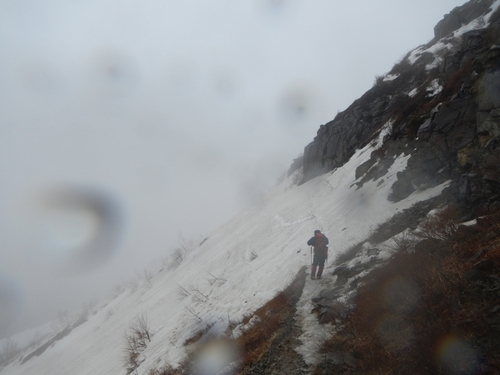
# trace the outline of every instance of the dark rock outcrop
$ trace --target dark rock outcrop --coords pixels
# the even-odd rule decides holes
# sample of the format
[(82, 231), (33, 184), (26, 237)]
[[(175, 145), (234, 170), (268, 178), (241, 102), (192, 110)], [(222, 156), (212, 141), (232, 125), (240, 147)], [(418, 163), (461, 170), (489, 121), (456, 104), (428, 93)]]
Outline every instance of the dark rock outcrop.
[(487, 12), (494, 0), (476, 0), (455, 8), (449, 13), (445, 15), (443, 19), (434, 27), (434, 34), (437, 39), (442, 38), (455, 31), (464, 25), (468, 24), (473, 20)]
[[(418, 189), (426, 189), (451, 179), (450, 193), (465, 206), (479, 211), (500, 206), (500, 10), (490, 17), (491, 23), (487, 28), (474, 30), (463, 34), (455, 43), (455, 48), (445, 56), (439, 57), (441, 64), (433, 66), (437, 58), (426, 52), (414, 55), (414, 60), (410, 61), (409, 56), (394, 66), (390, 73), (397, 78), (390, 80), (378, 79), (376, 85), (330, 122), (320, 127), (314, 140), (305, 147), (303, 159), (303, 183), (317, 176), (342, 166), (359, 149), (378, 138), (382, 128), (391, 127), (386, 136), (382, 147), (373, 152), (370, 159), (356, 169), (357, 186), (369, 180), (382, 179), (397, 155), (409, 155), (406, 169), (398, 173), (389, 199), (395, 202), (406, 198)], [(492, 0), (477, 0), (456, 8), (436, 26), (436, 36), (442, 36), (475, 19), (477, 24), (490, 9)], [(440, 87), (439, 91), (429, 94), (430, 82)]]
[[(418, 203), (384, 223), (364, 242), (358, 244), (337, 258), (332, 277), (311, 301), (320, 323), (333, 325), (338, 328), (337, 337), (327, 343), (324, 358), (317, 366), (315, 374), (337, 374), (366, 373), (378, 359), (376, 354), (368, 361), (369, 353), (378, 353), (371, 343), (381, 341), (383, 350), (388, 350), (391, 339), (397, 354), (410, 352), (409, 346), (400, 351), (409, 336), (393, 334), (397, 331), (411, 332), (410, 341), (416, 342), (413, 330), (405, 319), (391, 320), (392, 330), (380, 331), (377, 322), (366, 330), (373, 335), (364, 348), (359, 350), (359, 336), (354, 327), (357, 318), (360, 328), (367, 322), (377, 321), (372, 296), (381, 290), (384, 300), (379, 317), (387, 315), (387, 280), (399, 272), (403, 275), (394, 285), (392, 301), (401, 301), (412, 295), (414, 307), (420, 299), (419, 291), (424, 283), (405, 276), (412, 272), (418, 254), (424, 254), (421, 269), (425, 268), (429, 260), (449, 259), (437, 268), (446, 286), (432, 302), (437, 309), (443, 309), (444, 322), (459, 330), (476, 325), (475, 350), (482, 355), (471, 356), (452, 365), (455, 373), (498, 373), (498, 363), (485, 358), (497, 356), (500, 325), (498, 297), (500, 282), (498, 274), (498, 210), (500, 206), (500, 9), (492, 15), (488, 27), (467, 32), (457, 39), (450, 33), (473, 20), (478, 27), (485, 19), (480, 17), (490, 9), (493, 0), (472, 0), (453, 10), (435, 28), (436, 38), (420, 50), (428, 48), (440, 39), (455, 46), (445, 55), (433, 57), (424, 52), (418, 58), (418, 50), (393, 68), (390, 80), (378, 79), (377, 84), (332, 121), (321, 126), (313, 142), (305, 148), (303, 164), (303, 183), (320, 174), (342, 166), (356, 151), (377, 140), (370, 157), (356, 169), (354, 186), (361, 186), (371, 180), (383, 180), (397, 156), (407, 157), (406, 169), (399, 171), (388, 200), (395, 202), (406, 198), (415, 192), (449, 181), (449, 187), (438, 197)], [(448, 237), (415, 237), (411, 246), (405, 250), (399, 243), (399, 255), (405, 254), (404, 258), (380, 256), (381, 243), (409, 228), (414, 230), (432, 209), (444, 205), (456, 208), (461, 222), (468, 222), (457, 226), (452, 242)], [(398, 359), (388, 367), (391, 373), (438, 373), (420, 365), (423, 351), (420, 347), (414, 360), (408, 361)], [(451, 281), (440, 272), (462, 256), (462, 267), (451, 267), (457, 292), (450, 292)], [(379, 267), (380, 289), (373, 288), (377, 273), (372, 270)], [(367, 314), (348, 320), (364, 308)], [(396, 272), (402, 264), (402, 258), (410, 267)], [(380, 135), (382, 128), (387, 135), (381, 144)], [(423, 326), (427, 327), (427, 314), (423, 311)], [(384, 268), (388, 265), (394, 267), (388, 274)], [(430, 86), (439, 86), (439, 90), (428, 90)], [(474, 217), (477, 224), (471, 224)]]

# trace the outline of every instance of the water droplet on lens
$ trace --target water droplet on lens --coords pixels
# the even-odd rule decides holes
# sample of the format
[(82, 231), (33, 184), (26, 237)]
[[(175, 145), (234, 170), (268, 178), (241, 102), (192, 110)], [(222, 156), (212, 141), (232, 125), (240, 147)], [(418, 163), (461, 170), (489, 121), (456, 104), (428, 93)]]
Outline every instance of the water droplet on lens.
[(121, 206), (113, 196), (101, 190), (76, 187), (65, 187), (51, 190), (43, 195), (40, 202), (40, 207), (37, 217), (41, 251), (44, 259), (60, 270), (81, 271), (98, 266), (110, 258), (117, 247), (123, 230), (123, 214)]

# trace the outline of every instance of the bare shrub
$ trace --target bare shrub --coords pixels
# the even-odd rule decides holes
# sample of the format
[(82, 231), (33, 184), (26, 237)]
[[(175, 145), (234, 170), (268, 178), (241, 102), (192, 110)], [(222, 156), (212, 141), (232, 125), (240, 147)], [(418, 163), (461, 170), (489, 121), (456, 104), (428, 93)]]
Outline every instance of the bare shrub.
[(258, 253), (256, 251), (252, 251), (250, 255), (250, 259), (248, 260), (252, 261), (258, 258)]
[(147, 374), (148, 375), (175, 375), (179, 373), (179, 372), (174, 369), (171, 365), (167, 364), (158, 369), (150, 369)]
[(137, 290), (139, 283), (137, 279), (138, 278), (132, 277), (127, 280), (123, 281), (123, 284), (126, 289), (128, 289), (133, 293)]
[(4, 342), (2, 346), (2, 351), (0, 357), (0, 363), (6, 364), (10, 363), (19, 352), (19, 348), (17, 343), (11, 338), (7, 338)]
[(142, 362), (140, 358), (141, 353), (146, 349), (149, 342), (151, 342), (150, 330), (147, 316), (143, 314), (144, 315), (139, 316), (124, 334), (125, 344), (123, 351), (123, 361), (128, 374), (132, 373), (136, 369), (137, 369)]
[(141, 274), (142, 279), (146, 281), (149, 285), (150, 286), (152, 287), (151, 278), (152, 280), (152, 272), (150, 270), (146, 269), (144, 269), (142, 275)]
[(181, 247), (179, 247), (175, 249), (172, 255), (170, 266), (171, 269), (174, 269), (180, 266), (180, 264), (184, 261), (186, 252), (185, 253), (185, 249)]
[(410, 55), (411, 51), (410, 51), (398, 62), (394, 65), (390, 72), (390, 74), (400, 74), (408, 71), (412, 69), (412, 64), (409, 63), (408, 56)]
[[(172, 253), (168, 258), (169, 261), (165, 260), (164, 262), (166, 265), (168, 261), (167, 269), (170, 270), (174, 269), (180, 266), (180, 265), (185, 259), (186, 255), (190, 249), (193, 245), (184, 238), (182, 234), (179, 234), (179, 245), (174, 249)], [(205, 239), (202, 243), (206, 240)]]
[(97, 300), (92, 300), (83, 304), (81, 311), (77, 314), (76, 319), (79, 322), (83, 322), (87, 320), (93, 309), (97, 304)]
[(177, 285), (177, 296), (179, 301), (180, 301), (187, 297), (191, 295), (190, 291), (187, 289), (178, 284)]
[(43, 339), (47, 337), (47, 335), (43, 335), (40, 331), (36, 331), (30, 341), (29, 346), (30, 347), (34, 347), (39, 345)]
[(189, 290), (195, 294), (195, 298), (200, 302), (206, 302), (208, 299), (208, 295), (206, 295), (202, 292), (200, 287), (198, 285), (194, 284), (190, 284), (189, 286)]
[(218, 282), (222, 283), (223, 285), (226, 281), (227, 283), (227, 280), (221, 277), (214, 276), (213, 274), (209, 273), (209, 277), (210, 276), (207, 281), (211, 286)]
[(484, 15), (483, 15), (479, 17), (478, 17), (476, 21), (478, 27), (483, 28), (485, 28), (487, 25)]
[(185, 309), (186, 309), (188, 313), (189, 312), (193, 317), (195, 317), (197, 321), (203, 321), (203, 320), (197, 312), (196, 314), (196, 311), (192, 308), (188, 306), (187, 305)]
[(417, 242), (415, 236), (405, 231), (396, 236), (392, 237), (392, 243), (386, 246), (390, 249), (396, 251), (410, 252), (413, 250), (416, 243)]
[(385, 76), (383, 75), (376, 75), (374, 81), (373, 87), (379, 86), (380, 85), (384, 83), (384, 80)]
[(459, 210), (453, 207), (449, 207), (434, 215), (430, 216), (421, 223), (420, 224), (418, 230), (415, 232), (415, 236), (424, 239), (447, 240), (453, 239), (458, 229), (459, 219)]
[(66, 328), (71, 325), (72, 321), (70, 315), (67, 310), (63, 310), (65, 311), (60, 311), (57, 313), (57, 317), (55, 321), (51, 324), (51, 327), (53, 331), (58, 332)]

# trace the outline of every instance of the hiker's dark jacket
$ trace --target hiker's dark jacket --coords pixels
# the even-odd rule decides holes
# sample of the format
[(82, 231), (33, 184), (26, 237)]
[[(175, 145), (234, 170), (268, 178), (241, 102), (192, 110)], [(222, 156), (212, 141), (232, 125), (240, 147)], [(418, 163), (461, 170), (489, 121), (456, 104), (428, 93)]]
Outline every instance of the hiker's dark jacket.
[[(314, 247), (314, 251), (316, 252), (319, 250), (326, 250), (326, 246), (330, 243), (329, 242), (328, 238), (324, 235), (323, 236), (321, 239), (321, 241), (317, 241), (316, 235), (309, 240), (308, 240), (307, 244)], [(317, 242), (321, 242), (322, 243), (317, 243)]]

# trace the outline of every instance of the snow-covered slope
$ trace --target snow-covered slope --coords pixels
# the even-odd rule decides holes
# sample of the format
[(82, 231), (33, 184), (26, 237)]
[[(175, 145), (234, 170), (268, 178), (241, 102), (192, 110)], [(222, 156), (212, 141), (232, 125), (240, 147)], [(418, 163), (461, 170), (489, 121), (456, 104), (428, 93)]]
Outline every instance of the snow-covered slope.
[[(141, 357), (143, 361), (136, 373), (144, 374), (167, 363), (176, 366), (186, 353), (185, 341), (200, 331), (209, 328), (209, 334), (222, 335), (231, 320), (236, 322), (262, 305), (287, 285), (300, 268), (310, 263), (310, 254), (306, 243), (315, 229), (321, 229), (330, 239), (332, 256), (367, 237), (371, 230), (397, 213), (419, 201), (438, 195), (447, 184), (424, 191), (415, 192), (408, 199), (395, 203), (388, 202), (388, 197), (397, 172), (405, 168), (407, 157), (403, 156), (396, 160), (383, 180), (369, 181), (359, 188), (355, 185), (355, 168), (368, 159), (374, 147), (379, 147), (381, 142), (374, 143), (357, 152), (345, 166), (299, 186), (293, 182), (298, 180), (297, 172), (279, 184), (261, 201), (216, 230), (200, 246), (190, 250), (177, 268), (159, 267), (148, 281), (146, 277), (139, 286), (123, 292), (94, 311), (83, 324), (77, 327), (67, 336), (57, 341), (40, 356), (33, 356), (22, 365), (18, 359), (1, 371), (2, 375), (125, 374), (123, 355), (124, 334), (138, 316), (146, 317), (153, 337)], [(313, 334), (316, 328), (314, 319), (302, 319), (305, 338)], [(305, 345), (300, 349), (305, 356), (319, 346), (317, 342), (312, 347)], [(314, 281), (308, 280), (308, 288), (315, 288)]]
[[(398, 172), (405, 169), (409, 155), (401, 154), (382, 178), (365, 182), (361, 187), (356, 186), (355, 169), (368, 160), (373, 150), (381, 147), (387, 127), (383, 127), (377, 139), (355, 153), (342, 167), (297, 186), (296, 182), (301, 180), (300, 169), (278, 185), (256, 204), (235, 217), (210, 235), (203, 243), (188, 250), (181, 263), (172, 268), (172, 262), (162, 263), (137, 285), (126, 290), (93, 309), (85, 322), (75, 328), (67, 335), (48, 345), (46, 339), (37, 346), (46, 348), (40, 355), (33, 355), (36, 346), (26, 351), (0, 371), (0, 375), (66, 375), (125, 374), (123, 351), (125, 344), (124, 335), (139, 316), (146, 318), (152, 334), (151, 340), (140, 356), (141, 363), (136, 373), (141, 375), (167, 364), (176, 366), (186, 354), (186, 341), (201, 331), (208, 331), (208, 335), (218, 336), (224, 333), (230, 322), (238, 321), (261, 306), (287, 285), (300, 268), (310, 265), (310, 254), (306, 242), (316, 229), (321, 229), (330, 239), (330, 258), (365, 239), (376, 227), (415, 203), (437, 196), (447, 187), (447, 183), (425, 190), (418, 190), (405, 199), (393, 204), (387, 199)], [(309, 297), (321, 284), (317, 281), (308, 280), (297, 310), (301, 316), (297, 320), (303, 326), (302, 345), (298, 350), (310, 364), (325, 330), (310, 316)], [(418, 48), (409, 55), (412, 60), (422, 53), (444, 48), (448, 42), (440, 41), (434, 47)], [(466, 25), (455, 33), (457, 37), (475, 25)], [(496, 9), (500, 4), (497, 0), (492, 8)], [(325, 272), (326, 279), (332, 276)]]

